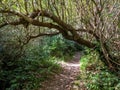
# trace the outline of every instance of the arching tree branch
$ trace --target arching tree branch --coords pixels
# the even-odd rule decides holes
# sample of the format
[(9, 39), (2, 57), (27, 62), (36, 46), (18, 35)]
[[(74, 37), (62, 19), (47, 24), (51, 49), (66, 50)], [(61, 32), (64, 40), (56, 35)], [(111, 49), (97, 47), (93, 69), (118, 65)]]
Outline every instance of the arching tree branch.
[[(79, 43), (80, 44), (84, 45), (90, 48), (96, 47), (94, 46), (96, 45), (91, 42), (86, 40), (85, 40), (79, 36), (78, 32), (77, 34), (75, 27), (74, 29), (71, 25), (65, 23), (56, 16), (51, 13), (44, 11), (38, 11), (40, 10), (36, 11), (36, 13), (34, 12), (35, 13), (30, 15), (32, 16), (30, 17), (24, 14), (18, 12), (12, 11), (8, 11), (8, 10), (6, 11), (0, 11), (0, 13), (10, 13), (14, 15), (18, 15), (16, 16), (20, 17), (19, 24), (22, 24), (29, 23), (33, 25), (38, 26), (44, 27), (53, 28), (57, 30), (59, 30), (60, 33), (62, 33), (62, 35), (66, 38), (70, 40), (73, 40)], [(50, 18), (51, 19), (58, 24), (56, 25), (51, 23), (47, 23), (41, 22), (38, 20), (33, 19), (35, 18), (36, 15), (37, 17), (37, 11), (38, 13), (38, 15)], [(72, 35), (69, 35), (68, 32), (70, 31)], [(10, 24), (12, 25), (16, 24), (14, 23), (15, 24)]]

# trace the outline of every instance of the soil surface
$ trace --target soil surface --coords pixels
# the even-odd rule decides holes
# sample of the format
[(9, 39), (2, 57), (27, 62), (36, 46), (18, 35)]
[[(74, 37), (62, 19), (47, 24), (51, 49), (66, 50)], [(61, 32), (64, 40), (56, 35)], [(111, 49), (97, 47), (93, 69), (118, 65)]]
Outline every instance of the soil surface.
[(43, 83), (43, 87), (40, 89), (39, 90), (86, 90), (84, 89), (79, 89), (75, 87), (75, 89), (74, 88), (73, 82), (76, 80), (78, 75), (79, 75), (80, 71), (80, 65), (79, 60), (80, 62), (80, 55), (81, 57), (80, 52), (77, 52), (69, 62), (60, 62), (60, 66), (61, 65), (63, 69), (62, 70), (59, 74), (57, 74), (50, 79), (51, 80), (47, 80)]

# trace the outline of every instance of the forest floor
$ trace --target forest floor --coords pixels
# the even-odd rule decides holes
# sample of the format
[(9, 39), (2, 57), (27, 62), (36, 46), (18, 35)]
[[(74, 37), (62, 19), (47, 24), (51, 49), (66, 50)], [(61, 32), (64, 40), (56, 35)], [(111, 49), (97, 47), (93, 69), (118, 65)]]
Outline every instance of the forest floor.
[(75, 80), (77, 80), (77, 77), (80, 73), (80, 63), (79, 63), (81, 55), (80, 52), (76, 52), (76, 53), (73, 57), (72, 59), (67, 62), (60, 62), (61, 68), (62, 66), (62, 71), (58, 74), (54, 75), (53, 77), (48, 80), (47, 80), (42, 84), (42, 88), (38, 90), (86, 90), (84, 86), (84, 83), (80, 81), (80, 85), (79, 87), (74, 85)]

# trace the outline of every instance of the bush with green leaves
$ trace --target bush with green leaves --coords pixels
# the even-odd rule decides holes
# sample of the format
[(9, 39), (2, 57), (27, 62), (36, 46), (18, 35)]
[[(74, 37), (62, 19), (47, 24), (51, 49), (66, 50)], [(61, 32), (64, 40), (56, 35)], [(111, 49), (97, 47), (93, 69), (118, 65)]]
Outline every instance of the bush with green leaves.
[(83, 56), (80, 61), (81, 65), (80, 66), (82, 74), (81, 72), (80, 76), (80, 80), (81, 78), (84, 82), (85, 80), (85, 85), (88, 90), (119, 90), (120, 88), (119, 83), (120, 85), (120, 79), (109, 71), (108, 71), (107, 67), (105, 67), (103, 63), (99, 60), (100, 58), (98, 56), (97, 52), (91, 52), (89, 49), (86, 54), (86, 55)]
[[(0, 70), (0, 76), (1, 74), (0, 81), (0, 89), (3, 90), (24, 90), (22, 89), (29, 90), (33, 90), (39, 87), (41, 82), (47, 78), (49, 77), (47, 75), (53, 74), (52, 73), (56, 70), (54, 69), (59, 70), (60, 67), (59, 66), (55, 61), (55, 59), (47, 57), (45, 59), (45, 54), (43, 58), (40, 52), (44, 52), (41, 50), (43, 49), (39, 50), (38, 47), (31, 47), (32, 49), (29, 48), (25, 54), (24, 52), (24, 56), (19, 57), (21, 58), (16, 57), (15, 59), (14, 55), (16, 54), (12, 53), (7, 52), (4, 54), (4, 60), (2, 61), (5, 61), (5, 57), (7, 59), (10, 59), (5, 63), (7, 64), (6, 67), (4, 63), (3, 62)], [(8, 53), (9, 53), (9, 58), (8, 57)], [(13, 58), (14, 56), (14, 60)]]
[(70, 41), (64, 40), (66, 39), (61, 38), (61, 36), (56, 36), (49, 38), (51, 37), (42, 38), (42, 40), (40, 40), (40, 44), (39, 45), (35, 42), (31, 42), (26, 45), (27, 46), (21, 47), (18, 46), (16, 41), (9, 43), (8, 44), (4, 43), (2, 52), (0, 55), (2, 57), (0, 61), (1, 66), (0, 67), (0, 90), (34, 90), (40, 87), (42, 82), (48, 78), (51, 74), (58, 73), (61, 69), (57, 62), (59, 59), (63, 59), (64, 56), (67, 56), (67, 54), (70, 56), (72, 54), (77, 50), (74, 43)]
[(88, 80), (86, 85), (89, 90), (118, 90), (116, 89), (117, 87), (116, 86), (120, 83), (120, 79), (108, 71), (106, 69), (105, 71), (103, 70), (101, 71), (97, 72), (99, 73), (92, 73), (90, 72), (86, 73), (90, 75), (86, 77), (89, 79)]
[(83, 46), (80, 45), (72, 41), (67, 40), (62, 37), (61, 35), (56, 35), (58, 36), (48, 37), (47, 37), (43, 39), (44, 45), (43, 47), (46, 51), (47, 49), (47, 53), (48, 51), (50, 55), (54, 57), (61, 58), (62, 56), (63, 59), (67, 59), (65, 58), (68, 57), (72, 56), (75, 52), (84, 50)]

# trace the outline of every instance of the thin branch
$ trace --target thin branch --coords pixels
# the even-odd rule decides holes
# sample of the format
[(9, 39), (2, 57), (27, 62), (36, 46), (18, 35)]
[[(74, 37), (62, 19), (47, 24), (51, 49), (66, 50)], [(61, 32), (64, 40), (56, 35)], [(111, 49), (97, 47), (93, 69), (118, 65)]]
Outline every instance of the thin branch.
[(50, 34), (46, 33), (40, 33), (37, 35), (32, 36), (28, 36), (26, 41), (24, 43), (23, 41), (23, 46), (29, 43), (30, 41), (31, 40), (35, 38), (37, 38), (43, 36), (52, 36), (60, 34), (60, 32), (56, 32), (54, 33), (48, 33)]
[(55, 32), (57, 33), (48, 33), (50, 34), (46, 33), (39, 33), (39, 34), (34, 36), (30, 36), (30, 38), (36, 38), (42, 36), (52, 36), (60, 34), (60, 32)]
[(0, 29), (1, 28), (8, 25), (19, 25), (24, 23), (20, 21), (14, 21), (12, 22), (6, 22), (0, 25)]
[(1, 28), (9, 24), (6, 22), (2, 24), (1, 23), (0, 28)]

